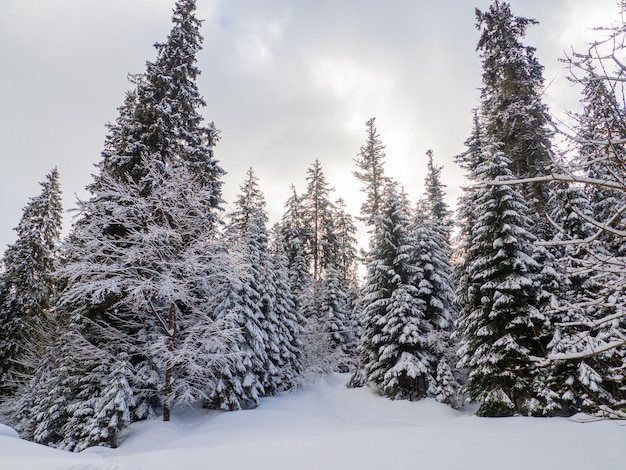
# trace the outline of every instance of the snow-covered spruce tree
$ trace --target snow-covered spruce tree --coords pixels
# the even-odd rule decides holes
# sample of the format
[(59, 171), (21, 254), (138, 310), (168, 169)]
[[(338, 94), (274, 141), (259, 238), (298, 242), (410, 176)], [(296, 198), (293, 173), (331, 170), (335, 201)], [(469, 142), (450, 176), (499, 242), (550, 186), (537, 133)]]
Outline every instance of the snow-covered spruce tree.
[[(142, 177), (141, 160), (143, 155), (151, 154), (164, 161), (180, 158), (196, 177), (203, 188), (208, 207), (216, 210), (222, 204), (221, 191), (223, 171), (214, 157), (213, 148), (218, 139), (219, 132), (212, 123), (206, 126), (200, 110), (207, 105), (197, 89), (197, 81), (200, 71), (196, 66), (197, 56), (202, 47), (202, 37), (199, 31), (202, 22), (195, 16), (196, 0), (177, 0), (173, 12), (172, 20), (173, 26), (166, 42), (156, 44), (157, 58), (153, 61), (147, 62), (146, 73), (130, 76), (135, 89), (127, 94), (126, 101), (120, 109), (120, 116), (115, 124), (110, 125), (100, 168), (125, 178), (129, 174), (136, 182)], [(214, 212), (206, 215), (216, 220)]]
[(321, 282), (319, 304), (320, 314), (319, 318), (324, 330), (329, 336), (331, 349), (337, 353), (337, 371), (348, 372), (355, 343), (353, 324), (347, 291), (338, 271), (331, 263), (326, 269), (324, 278)]
[[(501, 142), (501, 150), (510, 160), (510, 169), (516, 178), (534, 177), (545, 173), (551, 162), (551, 141), (550, 118), (547, 106), (542, 103), (543, 81), (543, 68), (535, 56), (533, 47), (524, 45), (522, 41), (528, 27), (537, 24), (537, 20), (514, 16), (508, 3), (500, 0), (494, 0), (487, 11), (476, 10), (477, 26), (481, 34), (477, 46), (482, 62), (481, 112), (484, 117), (485, 134), (489, 136), (491, 142)], [(543, 240), (551, 236), (551, 228), (545, 218), (547, 206), (547, 184), (537, 182), (522, 186), (522, 194), (529, 204), (531, 216), (534, 220), (533, 233)]]
[[(288, 388), (292, 384), (283, 384), (282, 380), (288, 373), (285, 369), (298, 363), (291, 355), (298, 340), (294, 326), (285, 324), (278, 314), (277, 303), (280, 302), (281, 313), (293, 316), (295, 312), (286, 312), (291, 299), (285, 292), (278, 295), (273, 261), (270, 255), (265, 200), (258, 185), (258, 179), (250, 168), (235, 202), (235, 209), (230, 215), (230, 223), (226, 231), (226, 236), (232, 244), (239, 243), (243, 251), (247, 269), (238, 286), (232, 286), (232, 290), (219, 311), (227, 312), (229, 308), (235, 309), (236, 323), (241, 332), (238, 348), (240, 356), (230, 369), (220, 372), (220, 385), (214, 392), (208, 406), (225, 409), (240, 409), (258, 405), (258, 397), (264, 394), (270, 395)], [(287, 322), (293, 319), (283, 319)]]
[(463, 280), (466, 275), (469, 261), (467, 254), (471, 245), (471, 232), (478, 216), (476, 206), (476, 201), (478, 194), (477, 178), (478, 174), (477, 168), (484, 161), (483, 150), (486, 146), (486, 139), (483, 133), (483, 127), (478, 110), (473, 110), (473, 123), (470, 137), (465, 141), (466, 151), (454, 157), (455, 163), (465, 171), (465, 176), (468, 181), (467, 185), (462, 187), (463, 194), (458, 200), (456, 221), (459, 231), (455, 241), (457, 257), (453, 272), (458, 289), (468, 285)]
[[(579, 365), (586, 364), (579, 372), (580, 388), (576, 382), (565, 400), (569, 407), (585, 402), (591, 409), (597, 408), (598, 403), (593, 400), (604, 394), (598, 413), (604, 416), (623, 416), (624, 393), (623, 378), (626, 337), (624, 333), (626, 272), (626, 260), (623, 249), (626, 233), (624, 223), (626, 185), (623, 176), (626, 171), (624, 144), (626, 133), (624, 126), (624, 76), (626, 69), (619, 57), (623, 53), (626, 30), (624, 19), (624, 5), (620, 5), (620, 20), (609, 27), (597, 29), (603, 37), (593, 41), (583, 53), (573, 52), (564, 59), (570, 69), (570, 79), (583, 88), (583, 113), (572, 115), (578, 122), (574, 134), (568, 136), (573, 145), (566, 157), (552, 162), (553, 167), (550, 175), (532, 179), (532, 183), (539, 181), (579, 185), (583, 187), (591, 205), (590, 210), (586, 205), (572, 204), (573, 199), (557, 210), (573, 210), (574, 214), (562, 213), (556, 238), (552, 243), (559, 247), (560, 256), (566, 256), (563, 268), (571, 270), (567, 282), (562, 282), (561, 304), (555, 309), (557, 328), (548, 362), (557, 368), (559, 374), (566, 370), (577, 370)], [(593, 232), (584, 238), (578, 238), (581, 234), (566, 225), (577, 217), (593, 226)], [(608, 374), (603, 377), (590, 365), (596, 356), (602, 367)], [(568, 383), (561, 384), (560, 389), (568, 389)], [(613, 400), (615, 405), (605, 405)], [(571, 290), (570, 284), (578, 287)]]
[(341, 343), (341, 348), (345, 357), (343, 361), (347, 364), (353, 363), (356, 359), (356, 352), (358, 332), (357, 303), (360, 293), (360, 288), (357, 271), (358, 253), (357, 249), (356, 228), (351, 215), (346, 212), (345, 202), (340, 197), (334, 204), (333, 216), (336, 245), (336, 253), (331, 268), (336, 270), (338, 278), (338, 295), (346, 298), (347, 308), (347, 313), (342, 325), (343, 331), (343, 339)]
[[(129, 383), (134, 396), (128, 403), (131, 421), (152, 415), (157, 407), (163, 406), (163, 419), (169, 420), (171, 402), (204, 400), (215, 385), (214, 369), (223, 359), (217, 354), (228, 349), (229, 336), (209, 317), (216, 288), (224, 276), (236, 271), (214, 243), (221, 195), (221, 170), (213, 156), (216, 130), (203, 126), (199, 109), (204, 103), (197, 91), (195, 57), (200, 47), (199, 22), (194, 15), (195, 1), (178, 0), (174, 10), (172, 31), (166, 43), (157, 46), (157, 59), (148, 65), (147, 73), (133, 78), (136, 89), (129, 93), (115, 124), (109, 127), (99, 173), (89, 187), (91, 198), (79, 203), (79, 217), (64, 249), (65, 262), (59, 272), (64, 286), (60, 296), (58, 312), (62, 330), (71, 327), (82, 343), (91, 346), (80, 350), (83, 354), (73, 362), (84, 365), (63, 375), (73, 384), (90, 384), (94, 391), (89, 396), (106, 396), (106, 387), (88, 378), (116, 370), (115, 359), (120, 352), (128, 354), (133, 377)], [(70, 422), (75, 428), (73, 436), (84, 436), (88, 429), (88, 445), (98, 444), (91, 439), (96, 435), (106, 445), (112, 443), (104, 428), (98, 433), (82, 411), (81, 403), (69, 403), (64, 407), (55, 406), (42, 409), (42, 418), (51, 413), (60, 413), (61, 426), (54, 425), (57, 431)], [(81, 448), (86, 442), (80, 437), (74, 448)], [(57, 375), (59, 365), (52, 365), (51, 375)], [(65, 445), (53, 439), (50, 444)], [(118, 408), (114, 413), (126, 413)]]
[(257, 340), (262, 351), (253, 351), (252, 362), (258, 365), (254, 372), (258, 374), (265, 393), (271, 395), (275, 393), (278, 384), (276, 382), (280, 365), (279, 350), (277, 332), (279, 322), (274, 309), (274, 291), (272, 283), (272, 268), (269, 253), (268, 219), (265, 209), (265, 200), (258, 185), (258, 180), (251, 167), (240, 189), (240, 193), (235, 202), (235, 208), (230, 217), (230, 224), (227, 229), (228, 234), (235, 240), (240, 240), (247, 254), (250, 273), (248, 279), (248, 288), (255, 293), (254, 297), (259, 297), (254, 306), (251, 301), (249, 310), (244, 313), (243, 325), (249, 322), (259, 321), (261, 337), (248, 344), (251, 348)]
[(440, 401), (452, 404), (456, 403), (459, 385), (454, 374), (456, 360), (456, 344), (451, 337), (457, 313), (454, 303), (454, 288), (452, 284), (452, 270), (450, 262), (451, 247), (450, 249), (451, 214), (445, 201), (444, 186), (440, 179), (441, 168), (433, 163), (432, 151), (428, 151), (428, 169), (425, 181), (425, 193), (423, 199), (419, 201), (413, 218), (412, 227), (416, 247), (415, 259), (419, 269), (416, 279), (416, 284), (419, 290), (419, 296), (425, 303), (425, 319), (431, 326), (430, 347), (436, 358), (434, 368), (429, 372), (434, 379), (428, 392)]
[(385, 151), (385, 147), (381, 140), (375, 125), (375, 118), (371, 118), (366, 123), (366, 141), (355, 160), (357, 170), (353, 172), (354, 176), (363, 184), (363, 190), (366, 195), (366, 199), (361, 208), (361, 220), (365, 222), (371, 229), (374, 225), (374, 217), (378, 214), (383, 202), (384, 197), (385, 187), (389, 180), (384, 173), (384, 165), (386, 156)]
[(305, 320), (296, 307), (295, 295), (291, 291), (289, 284), (289, 271), (288, 260), (284, 248), (280, 226), (274, 225), (272, 232), (272, 237), (270, 245), (270, 255), (272, 266), (272, 275), (274, 294), (274, 307), (276, 316), (279, 320), (278, 343), (280, 354), (279, 385), (276, 391), (282, 391), (294, 388), (298, 384), (303, 371), (302, 358), (303, 336)]
[[(67, 263), (59, 270), (66, 286), (61, 294), (59, 308), (70, 316), (85, 340), (97, 347), (102, 360), (110, 360), (117, 355), (120, 344), (132, 359), (137, 406), (153, 407), (158, 403), (162, 403), (164, 420), (168, 420), (170, 405), (178, 396), (190, 402), (208, 397), (214, 381), (210, 365), (218, 361), (217, 351), (225, 348), (228, 338), (208, 314), (216, 286), (232, 269), (212, 240), (213, 220), (205, 217), (206, 205), (201, 184), (178, 159), (165, 165), (157, 159), (148, 157), (141, 162), (145, 176), (137, 183), (130, 178), (125, 183), (103, 171), (98, 182), (99, 190), (91, 200), (79, 203), (82, 216), (66, 246)], [(112, 236), (105, 228), (110, 224), (126, 229), (124, 237)], [(196, 361), (201, 362), (204, 375), (202, 386), (198, 386)], [(189, 347), (202, 349), (190, 353)]]
[[(219, 292), (217, 297), (219, 301), (213, 312), (214, 319), (222, 320), (227, 319), (226, 325), (233, 330), (233, 343), (230, 349), (234, 359), (227, 363), (223, 363), (214, 369), (215, 383), (203, 404), (207, 408), (231, 411), (254, 408), (258, 406), (260, 397), (265, 393), (259, 376), (260, 358), (264, 359), (264, 341), (260, 324), (258, 304), (259, 299), (255, 291), (249, 290), (250, 272), (246, 265), (236, 278), (231, 279)], [(230, 249), (240, 250), (245, 260), (245, 247), (231, 247)], [(257, 317), (251, 317), (251, 311), (255, 312)], [(248, 323), (242, 324), (246, 319)], [(222, 351), (225, 355), (228, 351)]]
[[(90, 430), (89, 442), (108, 442), (109, 446), (115, 449), (118, 445), (119, 431), (131, 423), (130, 410), (134, 405), (134, 395), (128, 379), (132, 376), (132, 370), (127, 353), (121, 352), (116, 357), (105, 379), (105, 386), (101, 388), (101, 392), (94, 404), (92, 417), (93, 426)], [(86, 446), (82, 444), (77, 450), (81, 450)]]
[[(468, 381), (465, 387), (471, 399), (480, 403), (479, 416), (505, 416), (517, 413), (541, 413), (552, 406), (552, 397), (545, 389), (542, 371), (535, 360), (546, 356), (546, 348), (551, 338), (551, 328), (549, 320), (544, 313), (542, 304), (547, 298), (537, 280), (542, 269), (533, 258), (535, 237), (529, 230), (531, 223), (528, 206), (516, 186), (485, 184), (476, 189), (473, 195), (476, 219), (468, 234), (465, 263), (467, 272), (462, 278), (459, 291), (461, 310), (457, 326), (460, 343), (459, 354), (459, 366), (469, 369)], [(476, 178), (485, 182), (508, 180), (515, 178), (510, 168), (511, 162), (495, 145), (482, 147), (482, 161), (476, 167)]]
[(306, 251), (306, 241), (308, 234), (304, 218), (304, 208), (302, 204), (302, 198), (297, 193), (296, 189), (292, 184), (291, 189), (292, 193), (285, 205), (285, 212), (282, 218), (281, 225), (281, 232), (289, 267), (289, 283), (291, 291), (295, 295), (296, 308), (298, 312), (302, 313), (302, 308), (303, 298), (312, 281), (310, 273), (310, 260)]
[[(354, 345), (352, 337), (353, 322), (348, 300), (350, 268), (349, 262), (350, 252), (354, 249), (350, 239), (353, 228), (347, 214), (341, 212), (330, 200), (332, 190), (328, 185), (320, 163), (317, 159), (307, 170), (307, 190), (302, 199), (304, 231), (308, 256), (311, 260), (311, 284), (305, 292), (302, 304), (302, 312), (309, 320), (308, 338), (315, 337), (314, 329), (322, 329), (328, 337), (332, 351), (326, 352), (334, 357), (337, 362), (335, 369), (345, 370)], [(343, 272), (338, 271), (338, 261), (346, 262), (347, 271)], [(344, 225), (337, 231), (337, 221)]]
[(424, 183), (424, 194), (422, 198), (428, 211), (432, 217), (437, 229), (445, 236), (445, 240), (448, 246), (444, 246), (445, 250), (450, 250), (451, 234), (453, 224), (452, 213), (445, 199), (445, 189), (446, 185), (441, 181), (441, 174), (442, 166), (437, 166), (434, 162), (434, 154), (432, 150), (427, 150), (426, 154), (427, 158), (427, 172)]
[[(576, 131), (577, 155), (571, 163), (577, 167), (578, 172), (596, 180), (620, 181), (625, 187), (626, 161), (626, 143), (620, 142), (626, 135), (626, 110), (618, 102), (614, 90), (607, 87), (608, 83), (596, 74), (591, 68), (583, 80), (583, 112), (574, 116), (577, 122)], [(626, 205), (626, 191), (592, 184), (587, 189), (591, 202), (593, 220), (607, 223), (609, 228), (626, 231), (626, 214), (621, 212)], [(599, 236), (610, 253), (619, 257), (626, 257), (626, 242), (623, 237), (616, 237), (607, 230)], [(598, 145), (597, 142), (611, 142), (607, 145)]]
[(374, 219), (375, 225), (372, 247), (362, 302), (362, 334), (360, 348), (360, 369), (357, 373), (363, 374), (364, 382), (372, 384), (382, 394), (393, 399), (406, 399), (415, 400), (425, 397), (433, 380), (430, 374), (436, 359), (430, 348), (429, 337), (433, 328), (425, 319), (425, 301), (419, 298), (419, 288), (414, 284), (418, 269), (415, 263), (415, 243), (410, 231), (410, 212), (405, 195), (397, 190), (394, 184), (389, 184), (386, 188), (380, 212)]
[[(360, 255), (362, 263), (369, 264), (369, 253), (373, 248), (373, 233), (375, 229), (375, 218), (380, 212), (384, 199), (385, 187), (392, 182), (385, 174), (384, 167), (386, 156), (385, 147), (375, 126), (375, 118), (371, 118), (366, 123), (366, 143), (362, 145), (355, 161), (357, 169), (353, 173), (356, 179), (362, 183), (362, 190), (365, 194), (365, 200), (361, 206), (361, 215), (357, 219), (366, 224), (370, 235), (367, 250), (362, 249)], [(353, 309), (355, 328), (360, 336), (362, 336), (363, 308), (363, 296), (359, 295), (355, 300)], [(365, 384), (365, 372), (360, 368), (363, 361), (359, 361), (357, 368), (347, 385), (351, 387), (359, 387)], [(357, 349), (357, 355), (362, 356), (363, 352), (359, 351), (363, 342), (359, 342)]]
[[(551, 358), (550, 367), (552, 385), (559, 394), (566, 414), (578, 412), (595, 413), (607, 408), (617, 409), (624, 398), (620, 390), (622, 377), (623, 355), (615, 348), (605, 350), (605, 346), (615, 337), (615, 329), (619, 327), (619, 322), (600, 322), (604, 318), (613, 316), (617, 310), (615, 304), (603, 300), (606, 286), (616, 282), (615, 274), (606, 272), (598, 261), (597, 254), (606, 257), (608, 248), (601, 239), (591, 241), (598, 228), (588, 221), (593, 219), (593, 212), (589, 198), (582, 187), (565, 183), (553, 184), (552, 197), (555, 201), (550, 206), (554, 208), (551, 218), (560, 229), (552, 242), (558, 250), (558, 264), (563, 272), (558, 306), (554, 315), (555, 329), (554, 337), (549, 345)], [(588, 334), (586, 323), (599, 321), (592, 334)], [(588, 349), (597, 353), (581, 357), (574, 357)]]
[[(467, 386), (471, 398), (481, 402), (480, 415), (495, 415), (521, 413), (552, 413), (560, 407), (556, 394), (546, 385), (547, 375), (540, 372), (535, 363), (546, 351), (551, 329), (547, 306), (558, 283), (552, 252), (533, 241), (550, 239), (553, 231), (545, 216), (547, 210), (548, 186), (540, 181), (521, 186), (510, 195), (500, 193), (494, 188), (511, 180), (540, 175), (548, 168), (552, 156), (550, 122), (547, 107), (541, 103), (542, 68), (534, 55), (534, 48), (523, 45), (522, 40), (529, 25), (536, 24), (535, 20), (513, 16), (508, 3), (494, 0), (487, 12), (476, 10), (477, 26), (481, 34), (478, 45), (483, 67), (480, 110), (475, 115), (473, 136), (468, 142), (469, 150), (456, 159), (469, 171), (468, 178), (479, 183), (467, 187), (460, 209), (463, 255), (458, 296), (462, 312), (459, 324), (461, 366), (468, 367), (470, 376)], [(499, 380), (482, 380), (500, 371)], [(502, 309), (502, 315), (491, 314), (493, 308)], [(487, 249), (494, 241), (498, 246)]]
[(55, 168), (46, 176), (46, 180), (41, 184), (41, 193), (31, 199), (25, 208), (19, 224), (16, 228), (17, 240), (5, 252), (0, 270), (0, 400), (3, 395), (12, 393), (15, 389), (16, 382), (28, 378), (32, 371), (25, 356), (34, 354), (38, 356), (33, 349), (37, 349), (41, 331), (51, 313), (56, 287), (55, 271), (58, 261), (57, 253), (62, 223), (62, 206), (58, 172)]
[[(119, 432), (130, 423), (130, 410), (134, 402), (134, 394), (129, 384), (132, 379), (132, 372), (129, 367), (124, 367), (128, 355), (121, 353), (113, 360), (103, 360), (100, 356), (101, 350), (87, 341), (75, 325), (71, 325), (66, 334), (62, 333), (65, 343), (63, 347), (69, 354), (64, 354), (60, 362), (66, 364), (67, 373), (61, 382), (70, 393), (64, 398), (59, 393), (63, 388), (51, 394), (55, 401), (63, 405), (58, 407), (65, 415), (61, 430), (62, 440), (46, 443), (69, 451), (80, 451), (90, 446), (106, 443), (112, 447), (117, 447)], [(51, 426), (40, 426), (44, 432)], [(42, 438), (36, 434), (35, 440)]]
[(335, 203), (333, 207), (333, 216), (334, 228), (337, 252), (333, 263), (338, 271), (341, 281), (345, 286), (349, 296), (351, 303), (355, 300), (358, 287), (357, 263), (358, 261), (357, 240), (356, 236), (357, 230), (352, 217), (346, 210), (346, 202), (340, 197)]
[(335, 258), (337, 254), (337, 243), (333, 216), (334, 210), (330, 197), (332, 189), (328, 185), (320, 161), (316, 160), (307, 170), (307, 190), (302, 199), (304, 214), (304, 223), (307, 235), (306, 244), (312, 263), (312, 276), (314, 281), (319, 281), (323, 278), (325, 269)]

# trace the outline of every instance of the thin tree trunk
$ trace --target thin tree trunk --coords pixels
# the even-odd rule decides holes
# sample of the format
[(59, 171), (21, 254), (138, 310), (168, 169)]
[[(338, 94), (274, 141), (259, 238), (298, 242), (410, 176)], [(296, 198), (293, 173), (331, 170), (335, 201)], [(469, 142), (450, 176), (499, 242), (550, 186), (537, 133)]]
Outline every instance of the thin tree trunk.
[(174, 351), (174, 341), (176, 333), (176, 307), (174, 303), (171, 303), (168, 315), (168, 326), (167, 337), (168, 355), (166, 361), (163, 408), (163, 421), (170, 421), (170, 403), (172, 392), (173, 363), (172, 358)]

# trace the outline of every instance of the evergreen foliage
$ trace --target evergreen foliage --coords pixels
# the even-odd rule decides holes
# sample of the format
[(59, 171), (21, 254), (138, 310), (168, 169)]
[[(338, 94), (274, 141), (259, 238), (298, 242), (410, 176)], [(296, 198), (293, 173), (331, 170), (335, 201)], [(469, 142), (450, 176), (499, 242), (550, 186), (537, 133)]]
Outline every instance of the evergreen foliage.
[[(477, 190), (475, 202), (480, 210), (471, 231), (467, 255), (467, 272), (463, 278), (460, 302), (462, 306), (458, 325), (460, 341), (460, 366), (469, 368), (469, 377), (466, 387), (471, 399), (481, 403), (478, 414), (484, 416), (500, 416), (518, 413), (536, 413), (541, 406), (548, 406), (542, 398), (541, 372), (534, 359), (546, 356), (546, 347), (550, 340), (550, 323), (543, 310), (544, 295), (536, 281), (542, 268), (533, 259), (535, 236), (529, 231), (531, 223), (523, 196), (515, 186), (487, 184)], [(484, 181), (503, 181), (514, 178), (510, 168), (510, 160), (497, 148), (485, 147), (482, 154), (485, 160), (477, 166), (478, 178)]]
[(35, 353), (32, 349), (37, 348), (38, 338), (52, 311), (57, 284), (55, 272), (58, 264), (58, 248), (60, 239), (62, 220), (62, 206), (58, 172), (56, 167), (46, 176), (46, 180), (41, 184), (41, 194), (32, 198), (24, 209), (22, 217), (16, 229), (18, 239), (5, 251), (0, 270), (0, 396), (13, 393), (17, 384), (32, 372), (27, 357)]
[(296, 188), (292, 185), (291, 187), (292, 193), (285, 205), (285, 212), (282, 219), (281, 226), (281, 233), (287, 257), (289, 270), (289, 283), (291, 291), (295, 295), (296, 309), (300, 311), (305, 293), (312, 281), (312, 277), (310, 273), (310, 259), (306, 251), (308, 231), (305, 225), (302, 197), (297, 194)]
[(305, 320), (296, 307), (296, 299), (289, 286), (289, 272), (287, 256), (284, 250), (284, 243), (282, 239), (279, 226), (274, 226), (270, 248), (270, 258), (272, 265), (272, 275), (274, 294), (274, 305), (275, 313), (278, 319), (277, 343), (279, 348), (279, 363), (278, 386), (276, 391), (284, 391), (292, 389), (299, 383), (299, 379), (303, 373), (302, 356), (303, 343), (302, 338), (304, 331)]
[[(220, 134), (213, 123), (204, 124), (196, 61), (202, 42), (195, 0), (175, 0), (171, 32), (143, 73), (129, 77), (132, 85), (107, 136), (88, 200), (78, 202), (77, 220), (60, 251), (61, 203), (57, 169), (48, 174), (40, 196), (30, 199), (17, 228), (17, 241), (7, 249), (0, 267), (0, 399), (3, 412), (26, 439), (74, 452), (98, 445), (118, 447), (122, 431), (133, 422), (162, 414), (166, 422), (174, 405), (200, 403), (208, 409), (237, 410), (258, 407), (260, 398), (291, 390), (316, 375), (354, 370), (349, 386), (371, 385), (385, 398), (415, 400), (430, 396), (456, 407), (462, 391), (479, 404), (478, 416), (545, 415), (587, 413), (624, 417), (626, 350), (626, 241), (625, 140), (622, 64), (616, 79), (606, 67), (606, 59), (623, 50), (624, 24), (609, 28), (609, 40), (592, 43), (589, 54), (576, 54), (566, 59), (583, 89), (583, 113), (571, 115), (577, 120), (575, 143), (559, 161), (553, 156), (551, 120), (542, 99), (543, 68), (523, 38), (536, 20), (514, 16), (508, 2), (493, 0), (487, 11), (476, 10), (483, 84), (466, 151), (455, 158), (469, 180), (458, 207), (459, 239), (452, 240), (453, 224), (441, 171), (429, 149), (423, 193), (412, 212), (407, 196), (384, 171), (385, 149), (372, 118), (366, 122), (366, 141), (355, 160), (355, 175), (365, 196), (360, 215), (370, 234), (368, 251), (357, 255), (357, 230), (342, 198), (332, 203), (333, 193), (318, 159), (306, 171), (306, 191), (299, 195), (293, 185), (281, 222), (269, 230), (265, 198), (250, 167), (226, 223), (222, 222), (222, 170), (213, 153)], [(359, 287), (357, 262), (367, 263), (365, 286)], [(553, 169), (564, 173), (537, 178)], [(609, 44), (610, 54), (598, 53)]]
[(217, 132), (212, 126), (203, 126), (199, 108), (205, 105), (197, 90), (196, 55), (200, 48), (199, 21), (195, 17), (195, 0), (177, 0), (174, 10), (172, 30), (165, 44), (157, 44), (157, 60), (148, 63), (146, 73), (132, 78), (136, 88), (128, 94), (115, 124), (110, 126), (98, 172), (89, 188), (92, 197), (79, 203), (79, 217), (63, 249), (64, 262), (58, 272), (63, 286), (54, 323), (64, 343), (48, 347), (54, 359), (38, 371), (22, 390), (39, 396), (42, 388), (50, 392), (29, 412), (24, 405), (23, 396), (17, 396), (14, 405), (23, 412), (20, 422), (33, 421), (28, 432), (35, 441), (77, 451), (89, 445), (117, 445), (118, 432), (133, 420), (147, 418), (161, 406), (164, 420), (169, 420), (171, 403), (207, 400), (215, 384), (215, 368), (230, 359), (231, 335), (222, 327), (230, 323), (230, 315), (216, 320), (208, 315), (233, 272), (233, 258), (223, 253), (215, 238), (221, 199), (221, 170), (212, 154)]
[(323, 278), (326, 267), (331, 264), (338, 254), (333, 213), (334, 209), (330, 197), (331, 189), (328, 185), (319, 160), (315, 161), (307, 170), (307, 190), (302, 199), (303, 205), (303, 223), (306, 228), (306, 248), (311, 260), (312, 270), (312, 277), (314, 281), (319, 281)]
[(360, 348), (361, 372), (366, 383), (371, 383), (384, 395), (394, 399), (407, 399), (414, 400), (425, 397), (434, 378), (430, 375), (435, 359), (428, 340), (433, 327), (425, 319), (425, 301), (419, 297), (419, 289), (414, 282), (418, 269), (415, 264), (415, 242), (411, 235), (409, 207), (405, 195), (397, 191), (392, 184), (386, 188), (384, 204), (375, 219), (376, 224), (363, 300), (362, 333)]
[[(597, 255), (607, 256), (608, 247), (599, 240), (589, 243), (581, 243), (592, 238), (597, 229), (589, 222), (593, 217), (592, 203), (582, 187), (566, 184), (557, 184), (552, 194), (555, 200), (552, 219), (561, 229), (553, 241), (559, 249), (558, 264), (563, 272), (561, 289), (560, 302), (555, 314), (555, 335), (549, 346), (552, 358), (564, 358), (552, 362), (552, 381), (567, 414), (578, 412), (597, 413), (604, 407), (616, 408), (624, 397), (620, 389), (621, 375), (619, 371), (624, 360), (622, 352), (614, 349), (602, 351), (614, 336), (615, 329), (620, 329), (619, 322), (600, 323), (590, 336), (585, 325), (589, 322), (601, 322), (603, 318), (614, 316), (617, 310), (613, 302), (604, 302), (606, 286), (617, 282), (616, 275), (605, 271), (597, 262)], [(581, 353), (587, 350), (603, 352), (585, 357), (566, 359), (568, 355)]]
[(451, 278), (450, 251), (447, 239), (449, 225), (437, 218), (434, 212), (429, 212), (428, 208), (431, 204), (418, 205), (412, 223), (412, 229), (415, 245), (415, 261), (417, 272), (414, 282), (418, 290), (418, 297), (423, 301), (424, 320), (430, 327), (428, 341), (430, 350), (435, 357), (429, 372), (432, 379), (428, 393), (443, 402), (455, 404), (459, 385), (454, 376), (454, 367), (456, 363), (456, 346), (451, 337), (457, 314), (454, 304), (454, 289)]
[(362, 146), (355, 162), (358, 169), (352, 173), (363, 185), (363, 190), (366, 195), (366, 200), (361, 207), (362, 220), (366, 222), (368, 226), (373, 227), (375, 223), (374, 219), (381, 209), (384, 198), (385, 187), (389, 180), (384, 173), (384, 165), (386, 156), (385, 151), (385, 147), (381, 140), (375, 125), (375, 118), (371, 118), (366, 123), (366, 143)]
[[(522, 41), (529, 26), (537, 24), (536, 20), (513, 15), (509, 2), (494, 0), (487, 11), (476, 10), (477, 27), (481, 33), (477, 46), (482, 62), (481, 112), (484, 117), (485, 132), (492, 142), (502, 144), (500, 149), (510, 160), (510, 169), (517, 178), (530, 177), (543, 174), (552, 161), (550, 119), (547, 106), (542, 103), (541, 96), (543, 89), (543, 68), (535, 56), (535, 48), (524, 45)], [(543, 182), (523, 186), (522, 194), (530, 205), (530, 216), (534, 218), (534, 233), (544, 238), (550, 235), (550, 226), (544, 222), (547, 208), (548, 188)]]
[(468, 368), (469, 377), (466, 387), (471, 399), (481, 402), (478, 414), (487, 416), (554, 413), (560, 406), (557, 395), (548, 384), (548, 376), (537, 364), (547, 353), (547, 346), (553, 336), (549, 309), (559, 282), (553, 254), (540, 243), (552, 237), (553, 229), (546, 216), (548, 208), (548, 186), (542, 182), (509, 187), (505, 181), (541, 175), (552, 162), (550, 120), (547, 108), (541, 101), (542, 69), (534, 54), (534, 48), (522, 44), (527, 28), (537, 22), (532, 19), (513, 16), (509, 3), (494, 0), (487, 11), (476, 10), (477, 26), (481, 34), (478, 44), (483, 70), (480, 108), (475, 114), (472, 135), (466, 143), (468, 150), (456, 159), (467, 172), (470, 180), (459, 208), (463, 259), (459, 267), (459, 285), (457, 301), (461, 311), (456, 335), (460, 342), (459, 366)]

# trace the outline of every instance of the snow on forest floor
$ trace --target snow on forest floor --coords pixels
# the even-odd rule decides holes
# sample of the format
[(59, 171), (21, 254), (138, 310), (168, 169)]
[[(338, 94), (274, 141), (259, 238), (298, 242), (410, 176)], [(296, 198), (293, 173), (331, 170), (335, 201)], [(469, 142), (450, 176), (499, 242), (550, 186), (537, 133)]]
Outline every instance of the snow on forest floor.
[(391, 401), (378, 396), (368, 389), (345, 389), (347, 375), (336, 374), (307, 389), (262, 400), (259, 409), (238, 412), (221, 412), (187, 408), (174, 410), (171, 423), (153, 420), (133, 424), (125, 433), (119, 449), (93, 448), (77, 454), (63, 452), (18, 439), (10, 428), (0, 425), (0, 470), (96, 470), (245, 469), (299, 470), (304, 469), (385, 469), (391, 466), (409, 469), (569, 469), (626, 469), (626, 423), (614, 421), (579, 422), (564, 418), (478, 418), (469, 411), (457, 411), (429, 399), (417, 402)]

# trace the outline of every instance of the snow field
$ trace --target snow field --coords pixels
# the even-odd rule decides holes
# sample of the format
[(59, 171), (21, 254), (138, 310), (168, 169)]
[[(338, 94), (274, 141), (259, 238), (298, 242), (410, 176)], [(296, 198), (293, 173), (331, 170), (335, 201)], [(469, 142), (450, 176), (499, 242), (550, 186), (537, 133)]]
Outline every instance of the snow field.
[(103, 470), (240, 469), (304, 470), (323, 469), (383, 470), (392, 467), (411, 469), (550, 470), (626, 469), (626, 455), (622, 449), (626, 440), (626, 425), (615, 421), (598, 421), (583, 424), (567, 418), (479, 418), (472, 415), (472, 410), (456, 411), (431, 399), (416, 402), (392, 401), (379, 397), (368, 389), (345, 389), (347, 375), (337, 374), (310, 388), (262, 400), (261, 406), (253, 411), (223, 412), (189, 408), (174, 410), (171, 423), (153, 420), (133, 424), (126, 430), (119, 449), (92, 448), (77, 454), (63, 452), (17, 439), (7, 426), (0, 427), (0, 469), (8, 470)]

